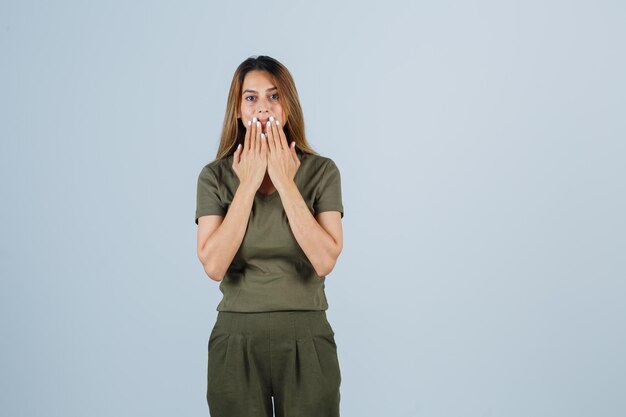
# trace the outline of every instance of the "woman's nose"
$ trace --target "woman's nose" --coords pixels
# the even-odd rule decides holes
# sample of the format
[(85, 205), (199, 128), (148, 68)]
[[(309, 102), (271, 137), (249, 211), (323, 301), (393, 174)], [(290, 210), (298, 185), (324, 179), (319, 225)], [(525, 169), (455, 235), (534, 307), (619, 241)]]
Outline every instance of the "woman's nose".
[(258, 101), (257, 113), (269, 113), (271, 108), (273, 104), (266, 100), (260, 100), (262, 101)]

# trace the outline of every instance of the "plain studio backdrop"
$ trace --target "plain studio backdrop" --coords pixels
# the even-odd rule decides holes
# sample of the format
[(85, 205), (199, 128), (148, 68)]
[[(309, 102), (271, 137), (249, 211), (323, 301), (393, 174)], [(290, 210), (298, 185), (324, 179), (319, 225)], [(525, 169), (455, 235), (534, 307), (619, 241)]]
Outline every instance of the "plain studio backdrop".
[(263, 54), (277, 58), (291, 70), (302, 102), (308, 138), (317, 152), (334, 160), (342, 174), (344, 249), (334, 270), (327, 278), (328, 316), (335, 329), (342, 375), (341, 404), (342, 416), (445, 417), (626, 416), (626, 302), (626, 117), (625, 5), (617, 1), (274, 2), (130, 1), (83, 2), (3, 1), (0, 6), (1, 146), (0, 320), (1, 324), (0, 389), (1, 415), (14, 417), (207, 416), (206, 393), (207, 342), (221, 295), (217, 283), (206, 276), (196, 256), (195, 193), (199, 170), (215, 157), (231, 79), (237, 65), (249, 56)]

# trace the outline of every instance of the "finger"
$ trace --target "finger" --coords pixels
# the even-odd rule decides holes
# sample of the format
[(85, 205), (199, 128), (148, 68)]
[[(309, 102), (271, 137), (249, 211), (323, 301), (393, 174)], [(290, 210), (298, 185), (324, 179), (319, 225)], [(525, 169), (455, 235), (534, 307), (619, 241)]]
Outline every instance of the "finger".
[(276, 134), (276, 122), (277, 121), (274, 120), (270, 121), (270, 126), (268, 130), (271, 130), (272, 134), (272, 139), (274, 142), (274, 149), (276, 149), (276, 152), (282, 152), (283, 148), (283, 144), (282, 146), (280, 142), (280, 138), (281, 137)]
[(275, 122), (271, 116), (268, 122), (268, 124), (267, 131), (271, 133), (271, 136), (274, 147), (277, 151), (281, 151), (282, 147), (279, 142), (274, 127)]
[(261, 135), (263, 131), (262, 128), (261, 122), (258, 121), (258, 118), (257, 121), (257, 130), (255, 140), (255, 149), (258, 143), (259, 144), (261, 139)]
[[(266, 132), (269, 134), (267, 136), (268, 140), (268, 144), (270, 152), (270, 154), (273, 153), (277, 152), (276, 144), (274, 140), (274, 136), (272, 134), (271, 126), (267, 126)], [(272, 123), (269, 120), (268, 123)]]
[(260, 153), (263, 160), (266, 160), (267, 156), (268, 147), (267, 142), (267, 136), (265, 135), (263, 135), (261, 141), (261, 149)]
[(261, 121), (260, 123), (257, 119), (257, 131), (255, 137), (255, 149), (258, 149), (257, 144), (260, 144), (262, 131)]
[(297, 164), (298, 160), (298, 157), (295, 148), (295, 141), (292, 141), (292, 145), (290, 147), (290, 153), (295, 163), (296, 162)]
[(250, 120), (249, 119), (246, 125), (246, 134), (245, 132), (243, 147), (245, 148), (250, 139), (251, 129), (252, 131), (252, 125), (251, 127), (252, 121)]
[(246, 144), (245, 142), (244, 147), (243, 152), (248, 152), (250, 148), (251, 144), (252, 141), (256, 132), (256, 121), (254, 117), (250, 122), (251, 123), (249, 135), (247, 137)]
[(241, 144), (238, 144), (236, 150), (233, 155), (234, 155), (233, 161), (234, 159), (235, 164), (239, 164), (240, 162), (240, 158), (242, 146)]
[(272, 130), (278, 147), (282, 150), (288, 150), (288, 145), (285, 138), (281, 136), (279, 131), (278, 120), (274, 118), (272, 125)]
[(290, 142), (289, 144), (287, 138), (281, 123), (278, 120), (276, 121), (278, 133), (281, 138), (282, 142), (283, 143), (285, 147), (291, 147), (291, 146)]
[(250, 151), (254, 151), (256, 140), (258, 128), (258, 122), (253, 119), (252, 125), (253, 123), (254, 128), (251, 134), (250, 147)]

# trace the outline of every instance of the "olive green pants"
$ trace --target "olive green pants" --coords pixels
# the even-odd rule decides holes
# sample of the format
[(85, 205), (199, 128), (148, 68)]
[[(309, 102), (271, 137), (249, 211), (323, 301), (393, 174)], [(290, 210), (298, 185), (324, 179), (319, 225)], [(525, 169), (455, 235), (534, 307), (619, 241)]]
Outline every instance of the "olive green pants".
[(275, 417), (339, 417), (340, 390), (341, 376), (333, 330), (323, 310), (310, 311), (284, 311), (253, 313), (245, 313), (220, 311), (209, 338), (208, 355), (207, 401), (211, 417), (272, 417), (274, 408)]

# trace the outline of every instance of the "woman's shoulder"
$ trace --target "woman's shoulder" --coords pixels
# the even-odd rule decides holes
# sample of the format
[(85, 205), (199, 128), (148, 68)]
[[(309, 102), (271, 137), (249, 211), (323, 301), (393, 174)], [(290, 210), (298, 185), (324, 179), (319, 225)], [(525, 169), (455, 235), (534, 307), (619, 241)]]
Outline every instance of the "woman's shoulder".
[(233, 154), (219, 159), (214, 159), (214, 160), (204, 165), (202, 169), (203, 172), (211, 171), (215, 175), (219, 176), (230, 171), (232, 165), (233, 159)]
[(300, 157), (302, 166), (306, 164), (309, 169), (316, 171), (324, 168), (329, 164), (335, 165), (333, 160), (330, 157), (319, 154), (302, 153), (301, 158)]

